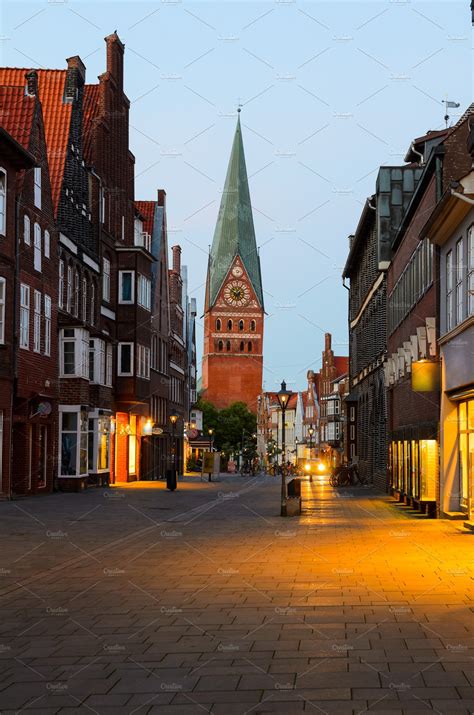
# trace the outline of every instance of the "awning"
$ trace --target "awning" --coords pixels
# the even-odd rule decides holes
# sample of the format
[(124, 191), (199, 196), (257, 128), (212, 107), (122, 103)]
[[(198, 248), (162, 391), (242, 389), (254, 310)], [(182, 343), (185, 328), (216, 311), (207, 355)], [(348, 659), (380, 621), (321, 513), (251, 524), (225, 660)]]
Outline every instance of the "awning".
[(474, 386), (465, 386), (465, 387), (454, 390), (446, 393), (450, 400), (459, 400), (470, 399), (474, 398)]

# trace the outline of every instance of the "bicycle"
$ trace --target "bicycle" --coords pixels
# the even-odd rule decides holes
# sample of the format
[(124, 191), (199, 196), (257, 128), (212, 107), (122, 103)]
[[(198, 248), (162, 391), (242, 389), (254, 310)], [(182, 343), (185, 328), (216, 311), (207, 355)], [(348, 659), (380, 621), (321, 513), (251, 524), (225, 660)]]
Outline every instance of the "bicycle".
[(350, 472), (347, 467), (339, 467), (335, 472), (330, 475), (330, 485), (333, 487), (337, 487), (350, 486), (352, 482)]

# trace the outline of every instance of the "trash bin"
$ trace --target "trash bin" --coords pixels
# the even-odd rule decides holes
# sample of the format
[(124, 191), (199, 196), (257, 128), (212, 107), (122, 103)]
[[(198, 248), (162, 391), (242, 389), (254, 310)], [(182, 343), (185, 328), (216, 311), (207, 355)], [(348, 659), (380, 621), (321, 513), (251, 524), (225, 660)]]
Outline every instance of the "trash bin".
[(287, 489), (288, 497), (301, 497), (301, 481), (299, 478), (295, 478), (288, 481)]
[(170, 491), (174, 491), (176, 488), (177, 484), (176, 471), (173, 469), (167, 469), (166, 472), (166, 477), (167, 487)]

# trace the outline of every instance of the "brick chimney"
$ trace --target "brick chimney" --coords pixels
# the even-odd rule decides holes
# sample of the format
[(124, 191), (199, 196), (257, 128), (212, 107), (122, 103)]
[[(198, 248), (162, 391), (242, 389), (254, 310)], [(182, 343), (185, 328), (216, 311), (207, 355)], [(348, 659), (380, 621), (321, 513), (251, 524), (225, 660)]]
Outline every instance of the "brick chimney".
[(172, 270), (180, 276), (181, 270), (181, 248), (178, 244), (172, 247)]
[(74, 56), (67, 59), (67, 69), (65, 91), (65, 96), (64, 98), (65, 102), (72, 102), (78, 98), (79, 88), (82, 88), (85, 83), (86, 69), (84, 64), (79, 56)]
[(124, 45), (120, 40), (116, 32), (104, 38), (106, 43), (107, 67), (107, 71), (114, 79), (120, 91), (123, 87), (123, 67)]
[(30, 96), (37, 96), (38, 92), (38, 76), (37, 71), (33, 69), (26, 73), (25, 76), (26, 81), (27, 93)]

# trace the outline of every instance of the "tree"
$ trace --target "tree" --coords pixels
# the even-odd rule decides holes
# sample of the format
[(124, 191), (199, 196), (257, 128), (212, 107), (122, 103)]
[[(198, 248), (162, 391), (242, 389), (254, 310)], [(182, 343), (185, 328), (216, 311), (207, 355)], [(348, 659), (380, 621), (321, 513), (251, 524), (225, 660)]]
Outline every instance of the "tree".
[(207, 437), (209, 428), (214, 429), (214, 444), (215, 448), (228, 454), (239, 452), (243, 444), (247, 451), (247, 455), (253, 458), (255, 450), (255, 443), (251, 436), (256, 432), (256, 417), (243, 402), (236, 402), (220, 411), (212, 404), (204, 400), (200, 399), (195, 406), (203, 411), (203, 437)]

